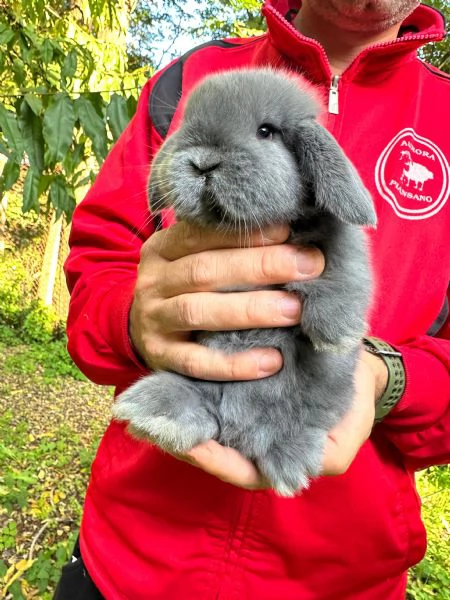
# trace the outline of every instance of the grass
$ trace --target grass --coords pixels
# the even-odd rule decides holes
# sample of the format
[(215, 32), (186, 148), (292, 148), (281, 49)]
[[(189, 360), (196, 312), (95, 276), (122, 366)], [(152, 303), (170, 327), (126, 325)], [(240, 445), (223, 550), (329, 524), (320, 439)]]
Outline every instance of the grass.
[(69, 559), (79, 528), (83, 502), (91, 464), (99, 441), (109, 418), (111, 398), (111, 390), (94, 386), (78, 373), (67, 355), (63, 340), (44, 345), (25, 345), (6, 339), (2, 334), (0, 344), (0, 355), (4, 358), (0, 388), (0, 554), (0, 598), (11, 600), (32, 599), (51, 600), (63, 564)]

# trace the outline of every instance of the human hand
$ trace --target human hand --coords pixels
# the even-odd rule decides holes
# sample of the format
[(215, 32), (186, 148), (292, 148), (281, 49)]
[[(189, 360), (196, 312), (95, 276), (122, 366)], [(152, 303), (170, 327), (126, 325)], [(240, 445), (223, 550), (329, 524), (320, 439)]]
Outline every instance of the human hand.
[[(322, 475), (334, 476), (345, 473), (353, 461), (360, 448), (370, 435), (374, 422), (376, 400), (386, 384), (387, 372), (382, 360), (363, 350), (355, 372), (355, 393), (352, 407), (339, 423), (329, 432), (325, 448), (322, 466)], [(215, 441), (211, 440), (194, 448), (181, 458), (226, 482), (248, 489), (262, 489), (270, 487), (252, 462), (248, 460), (236, 450), (222, 446)]]
[(151, 369), (173, 371), (196, 378), (211, 380), (249, 380), (270, 376), (282, 367), (282, 357), (277, 350), (270, 348), (255, 349), (231, 355), (210, 349), (193, 341), (193, 332), (201, 330), (214, 331), (293, 326), (301, 319), (301, 305), (297, 296), (281, 290), (267, 290), (220, 293), (220, 290), (259, 287), (318, 277), (324, 268), (324, 257), (319, 250), (312, 248), (299, 248), (285, 243), (289, 234), (289, 226), (279, 226), (249, 234), (249, 247), (239, 248), (242, 238), (238, 233), (220, 233), (181, 222), (166, 230), (155, 233), (143, 244), (134, 297), (130, 313), (130, 337), (135, 348)]

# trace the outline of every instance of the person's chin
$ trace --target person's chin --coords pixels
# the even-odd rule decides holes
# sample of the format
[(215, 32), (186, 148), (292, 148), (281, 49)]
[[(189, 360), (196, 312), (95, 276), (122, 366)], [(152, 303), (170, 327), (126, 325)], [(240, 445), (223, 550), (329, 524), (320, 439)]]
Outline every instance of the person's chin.
[(389, 18), (381, 18), (377, 19), (373, 18), (369, 19), (365, 18), (357, 19), (340, 15), (339, 19), (335, 18), (334, 21), (335, 26), (344, 31), (348, 31), (350, 33), (373, 34), (377, 34), (388, 30), (395, 25), (397, 21), (391, 17)]

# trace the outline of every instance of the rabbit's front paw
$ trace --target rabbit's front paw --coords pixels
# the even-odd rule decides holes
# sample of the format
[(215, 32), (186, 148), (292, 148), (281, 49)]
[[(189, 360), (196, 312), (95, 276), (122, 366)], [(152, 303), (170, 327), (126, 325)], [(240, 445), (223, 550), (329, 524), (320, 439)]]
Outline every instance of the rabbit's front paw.
[(315, 298), (314, 302), (309, 300), (304, 303), (301, 325), (302, 330), (308, 337), (317, 351), (330, 351), (338, 353), (346, 353), (356, 348), (360, 343), (366, 329), (366, 324), (361, 317), (342, 307), (337, 311), (329, 301)]
[(160, 373), (143, 378), (120, 395), (112, 409), (113, 415), (117, 420), (129, 422), (128, 429), (133, 436), (154, 443), (166, 451), (173, 453), (184, 453), (200, 443), (207, 441), (216, 437), (218, 433), (218, 422), (202, 402), (202, 395), (193, 382), (175, 374), (169, 373)]
[(321, 352), (327, 351), (342, 354), (349, 352), (359, 345), (361, 341), (362, 335), (346, 336), (342, 336), (331, 340), (330, 337), (326, 336), (317, 335), (317, 331), (312, 334), (310, 332), (308, 335), (316, 351)]
[(272, 445), (266, 455), (256, 461), (257, 466), (262, 474), (269, 482), (276, 493), (281, 496), (292, 497), (309, 487), (310, 479), (316, 477), (320, 474), (326, 438), (327, 433), (323, 430), (316, 428), (309, 428), (300, 432), (297, 439), (280, 442)]

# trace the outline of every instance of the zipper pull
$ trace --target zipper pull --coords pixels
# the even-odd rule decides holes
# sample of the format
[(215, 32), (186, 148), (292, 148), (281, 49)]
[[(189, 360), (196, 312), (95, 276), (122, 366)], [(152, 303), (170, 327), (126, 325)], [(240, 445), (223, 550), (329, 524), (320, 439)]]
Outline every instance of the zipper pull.
[(328, 107), (329, 113), (334, 114), (339, 114), (338, 88), (339, 81), (339, 77), (340, 76), (336, 75), (332, 77), (329, 93), (329, 100)]

